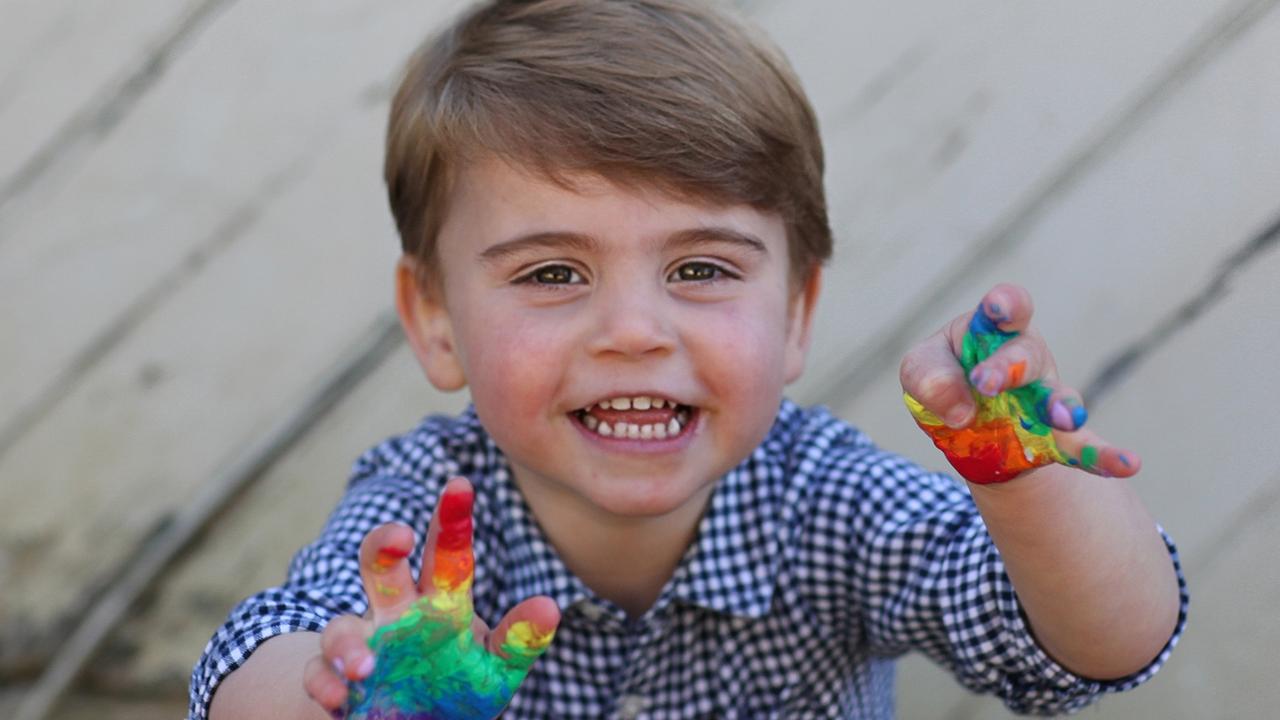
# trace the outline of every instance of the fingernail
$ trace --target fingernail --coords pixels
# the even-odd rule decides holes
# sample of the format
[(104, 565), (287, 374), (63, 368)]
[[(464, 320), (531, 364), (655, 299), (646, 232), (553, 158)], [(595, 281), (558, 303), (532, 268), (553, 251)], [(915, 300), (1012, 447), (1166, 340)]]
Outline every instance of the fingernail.
[(984, 386), (988, 373), (986, 368), (976, 368), (969, 374), (969, 381), (974, 388), (981, 390)]
[(1007, 320), (1000, 305), (997, 303), (992, 302), (987, 304), (987, 314), (998, 323), (1003, 322)]
[(969, 331), (976, 335), (981, 335), (999, 332), (995, 322), (990, 317), (985, 307), (981, 303), (971, 317)]
[(1050, 415), (1053, 426), (1063, 430), (1072, 430), (1076, 427), (1073, 423), (1072, 414), (1061, 400), (1053, 402), (1050, 412)]
[(371, 654), (368, 655), (362, 660), (357, 669), (357, 674), (362, 678), (367, 678), (372, 673), (375, 666), (375, 656)]
[(1087, 445), (1081, 449), (1081, 466), (1086, 469), (1093, 469), (1097, 466), (1100, 454), (1099, 449), (1093, 446)]
[(974, 387), (983, 394), (989, 397), (993, 397), (999, 394), (1001, 383), (1001, 379), (997, 373), (992, 372), (987, 368), (981, 368), (970, 375), (970, 380)]
[(346, 677), (345, 670), (345, 662), (340, 658), (332, 658), (331, 664), (335, 671), (341, 676)]
[(968, 422), (970, 418), (970, 410), (963, 406), (956, 406), (946, 413), (944, 420), (949, 427), (956, 428), (964, 427)]
[(1077, 405), (1073, 403), (1071, 409), (1071, 413), (1075, 428), (1078, 429), (1084, 425), (1088, 417), (1086, 408), (1081, 405)]

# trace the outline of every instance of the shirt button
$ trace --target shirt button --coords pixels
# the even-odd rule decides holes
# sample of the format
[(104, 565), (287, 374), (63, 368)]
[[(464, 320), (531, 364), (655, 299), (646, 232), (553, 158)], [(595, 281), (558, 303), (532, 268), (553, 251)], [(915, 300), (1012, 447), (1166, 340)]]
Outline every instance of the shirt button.
[(617, 717), (621, 720), (633, 720), (638, 717), (648, 705), (648, 701), (645, 697), (637, 695), (625, 695), (620, 698), (618, 705), (618, 712)]
[(579, 610), (584, 617), (589, 621), (594, 623), (600, 621), (606, 610), (593, 602), (587, 600), (579, 603)]

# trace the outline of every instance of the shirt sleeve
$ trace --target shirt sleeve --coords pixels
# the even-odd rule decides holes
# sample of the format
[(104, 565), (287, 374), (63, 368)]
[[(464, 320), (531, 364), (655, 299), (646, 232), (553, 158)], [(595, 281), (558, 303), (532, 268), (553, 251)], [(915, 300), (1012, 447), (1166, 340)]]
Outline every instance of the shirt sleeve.
[(1128, 677), (1100, 682), (1073, 674), (1049, 657), (1032, 637), (1000, 556), (969, 494), (949, 476), (926, 472), (898, 457), (885, 454), (871, 466), (860, 515), (855, 561), (864, 571), (859, 590), (864, 630), (874, 652), (893, 655), (916, 648), (952, 672), (961, 684), (973, 691), (996, 694), (1013, 712), (1044, 715), (1076, 711), (1106, 693), (1130, 690), (1153, 676), (1164, 663), (1184, 630), (1188, 600), (1185, 580), (1174, 544), (1161, 528), (1178, 580), (1180, 595), (1179, 619), (1170, 640), (1148, 666)]
[[(253, 650), (270, 638), (287, 633), (301, 631), (320, 632), (332, 618), (347, 614), (362, 614), (368, 607), (359, 574), (358, 549), (366, 533), (385, 522), (403, 522), (416, 529), (425, 528), (431, 512), (423, 485), (401, 478), (375, 477), (354, 481), (326, 524), (319, 538), (298, 552), (291, 562), (285, 583), (249, 597), (234, 608), (226, 621), (214, 634), (194, 668), (189, 685), (189, 720), (205, 720), (215, 689), (226, 676), (246, 662)], [(419, 553), (412, 554), (415, 564)]]

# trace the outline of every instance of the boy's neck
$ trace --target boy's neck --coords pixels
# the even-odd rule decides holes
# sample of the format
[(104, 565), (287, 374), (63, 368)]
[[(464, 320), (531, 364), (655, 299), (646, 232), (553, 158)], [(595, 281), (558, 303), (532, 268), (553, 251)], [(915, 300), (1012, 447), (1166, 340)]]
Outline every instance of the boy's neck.
[(650, 517), (601, 517), (598, 512), (591, 512), (582, 499), (567, 492), (554, 492), (537, 482), (523, 483), (517, 475), (516, 481), (545, 534), (568, 568), (595, 593), (619, 606), (632, 618), (640, 617), (652, 606), (671, 577), (697, 532), (697, 528), (714, 486), (709, 486), (690, 502), (665, 515)]

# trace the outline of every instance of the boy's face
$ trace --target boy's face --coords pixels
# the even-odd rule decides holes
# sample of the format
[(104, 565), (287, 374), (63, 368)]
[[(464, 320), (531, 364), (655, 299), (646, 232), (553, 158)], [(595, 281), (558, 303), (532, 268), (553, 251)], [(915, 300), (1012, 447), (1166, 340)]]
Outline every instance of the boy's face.
[(419, 295), (407, 265), (400, 267), (400, 309), (413, 346), (433, 383), (446, 390), (469, 384), (479, 418), (509, 459), (519, 485), (582, 503), (602, 516), (654, 516), (703, 503), (714, 482), (748, 455), (771, 428), (784, 386), (801, 372), (818, 275), (797, 292), (791, 287), (784, 225), (780, 217), (743, 206), (725, 208), (686, 203), (660, 194), (623, 188), (592, 175), (571, 176), (574, 192), (492, 158), (472, 165), (460, 174), (437, 245), (443, 288)]

